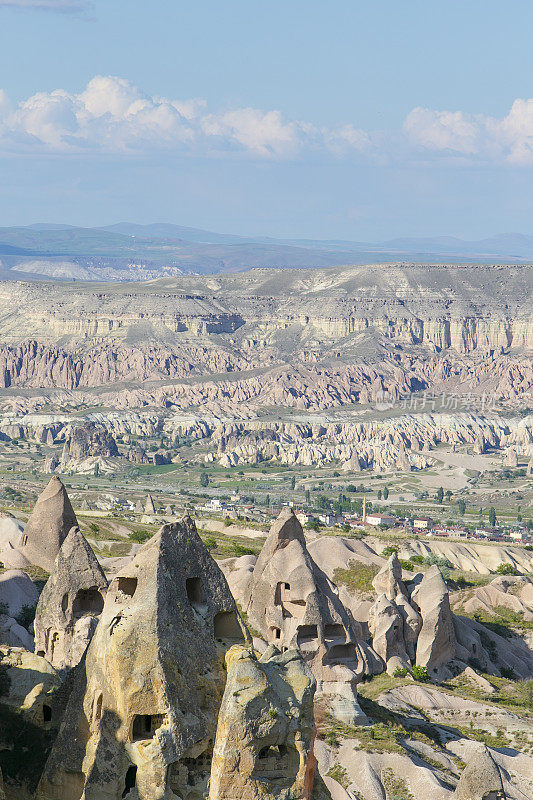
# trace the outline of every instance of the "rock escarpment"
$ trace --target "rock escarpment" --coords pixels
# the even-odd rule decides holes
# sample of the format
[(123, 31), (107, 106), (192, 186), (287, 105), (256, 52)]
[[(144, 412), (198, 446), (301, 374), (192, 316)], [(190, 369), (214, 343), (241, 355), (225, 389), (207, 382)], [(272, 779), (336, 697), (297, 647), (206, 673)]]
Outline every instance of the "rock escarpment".
[(71, 427), (66, 437), (61, 458), (61, 468), (64, 470), (95, 457), (103, 458), (118, 457), (119, 453), (115, 439), (104, 426), (92, 422), (88, 422), (79, 426)]
[(77, 519), (65, 489), (60, 479), (54, 476), (39, 497), (24, 529), (21, 539), (21, 552), (30, 563), (38, 565), (50, 573), (62, 544), (71, 528), (78, 525)]
[(136, 553), (135, 557), (111, 582), (99, 622), (82, 664), (60, 729), (37, 793), (38, 800), (63, 800), (82, 796), (87, 800), (118, 800), (123, 797), (154, 800), (175, 795), (187, 800), (203, 795), (209, 778), (211, 754), (225, 679), (221, 661), (225, 650), (236, 641), (244, 642), (247, 636), (226, 581), (198, 536), (193, 522), (187, 519), (181, 523), (165, 526)]
[(108, 583), (103, 571), (92, 549), (77, 527), (71, 529), (60, 549), (50, 576), (42, 592), (37, 605), (35, 621), (35, 651), (46, 658), (58, 670), (68, 669), (78, 665), (93, 635), (103, 607)]

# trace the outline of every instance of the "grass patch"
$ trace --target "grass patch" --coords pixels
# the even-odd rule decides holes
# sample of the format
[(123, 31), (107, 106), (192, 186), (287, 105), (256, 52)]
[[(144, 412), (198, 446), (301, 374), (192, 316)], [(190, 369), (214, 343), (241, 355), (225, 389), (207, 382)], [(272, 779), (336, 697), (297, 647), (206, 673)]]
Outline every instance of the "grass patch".
[(346, 770), (340, 763), (336, 763), (326, 772), (327, 776), (331, 778), (341, 785), (346, 791), (350, 785), (350, 781)]
[(337, 567), (334, 572), (333, 579), (336, 584), (345, 586), (350, 593), (356, 593), (367, 594), (373, 591), (372, 582), (379, 571), (379, 567), (352, 560), (348, 564), (347, 568)]
[(414, 797), (410, 791), (406, 782), (404, 779), (396, 775), (390, 767), (382, 771), (382, 782), (386, 792), (387, 800), (414, 800)]

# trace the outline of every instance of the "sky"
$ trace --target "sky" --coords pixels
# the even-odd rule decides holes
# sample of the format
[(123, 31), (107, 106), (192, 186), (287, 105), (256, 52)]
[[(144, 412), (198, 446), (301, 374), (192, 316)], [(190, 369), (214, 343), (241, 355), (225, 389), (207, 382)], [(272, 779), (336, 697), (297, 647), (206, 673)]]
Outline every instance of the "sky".
[(473, 239), (505, 232), (533, 233), (533, 3), (529, 0), (373, 0), (268, 0), (186, 0), (0, 0), (0, 226), (48, 222), (95, 226), (124, 221), (140, 223), (165, 222), (246, 235), (380, 241), (400, 236), (450, 235)]

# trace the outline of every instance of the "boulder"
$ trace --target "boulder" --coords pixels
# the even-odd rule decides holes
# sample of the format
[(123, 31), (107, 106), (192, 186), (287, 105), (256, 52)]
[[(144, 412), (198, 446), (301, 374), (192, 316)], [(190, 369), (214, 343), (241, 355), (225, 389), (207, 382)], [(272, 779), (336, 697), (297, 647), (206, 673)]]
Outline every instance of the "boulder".
[(453, 800), (506, 800), (500, 771), (485, 744), (478, 744), (474, 752), (470, 753), (466, 766), (462, 773), (458, 784), (453, 795)]
[(12, 617), (16, 617), (22, 610), (25, 605), (35, 609), (39, 598), (39, 593), (36, 586), (26, 573), (16, 569), (12, 569), (0, 574), (0, 604), (6, 608), (6, 613)]
[(22, 626), (13, 618), (4, 614), (0, 614), (0, 645), (4, 646), (21, 647), (29, 650), (33, 650), (34, 644), (33, 638), (26, 628)]
[(102, 609), (107, 588), (107, 579), (92, 549), (78, 528), (74, 526), (67, 536), (60, 549), (50, 576), (42, 592), (37, 605), (35, 621), (35, 650), (59, 670), (71, 668), (79, 663), (95, 630)]
[(35, 796), (41, 800), (63, 800), (68, 797), (104, 800), (159, 800), (164, 797), (204, 797), (210, 772), (211, 754), (225, 681), (223, 662), (225, 651), (234, 643), (250, 641), (223, 575), (198, 536), (194, 523), (188, 517), (183, 522), (165, 526), (138, 550), (133, 560), (116, 575), (109, 587), (98, 626), (84, 657), (62, 723)]
[(56, 671), (44, 658), (40, 657), (20, 646), (2, 646), (0, 648), (0, 666), (6, 668), (10, 684), (8, 694), (3, 701), (21, 711), (25, 712), (27, 719), (41, 726), (53, 721), (49, 718), (55, 692), (61, 687), (61, 681)]
[(50, 573), (63, 542), (71, 528), (78, 525), (77, 519), (64, 486), (59, 478), (54, 475), (45, 489), (39, 496), (22, 535), (22, 552), (29, 562), (38, 565)]

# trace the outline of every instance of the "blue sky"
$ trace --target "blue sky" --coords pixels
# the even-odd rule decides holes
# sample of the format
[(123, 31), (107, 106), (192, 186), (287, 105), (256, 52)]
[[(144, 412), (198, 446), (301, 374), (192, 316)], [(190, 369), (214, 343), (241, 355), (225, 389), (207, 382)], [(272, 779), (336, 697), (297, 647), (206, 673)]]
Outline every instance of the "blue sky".
[(48, 221), (87, 225), (162, 221), (245, 234), (379, 240), (397, 236), (455, 235), (474, 238), (510, 231), (533, 233), (533, 51), (530, 45), (533, 11), (530, 0), (505, 3), (488, 0), (426, 0), (324, 1), (188, 0), (94, 0), (0, 0), (0, 225)]

